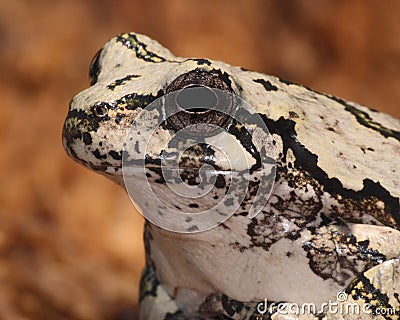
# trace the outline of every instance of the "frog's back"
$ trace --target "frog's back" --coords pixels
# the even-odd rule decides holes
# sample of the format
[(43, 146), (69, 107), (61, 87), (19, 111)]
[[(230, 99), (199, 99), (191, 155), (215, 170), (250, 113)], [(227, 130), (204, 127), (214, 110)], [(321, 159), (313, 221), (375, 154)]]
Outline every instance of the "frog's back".
[(304, 176), (313, 185), (319, 185), (320, 189), (326, 193), (330, 211), (350, 220), (358, 220), (363, 214), (372, 215), (383, 224), (398, 228), (400, 224), (400, 211), (399, 207), (400, 185), (400, 121), (394, 117), (343, 99), (317, 92), (305, 87), (278, 78), (253, 72), (251, 76), (240, 76), (242, 71), (238, 70), (238, 84), (243, 89), (242, 96), (254, 106), (263, 117), (278, 146), (279, 153), (277, 161), (278, 167), (278, 177), (284, 175), (286, 180), (291, 180), (293, 189), (304, 186)]

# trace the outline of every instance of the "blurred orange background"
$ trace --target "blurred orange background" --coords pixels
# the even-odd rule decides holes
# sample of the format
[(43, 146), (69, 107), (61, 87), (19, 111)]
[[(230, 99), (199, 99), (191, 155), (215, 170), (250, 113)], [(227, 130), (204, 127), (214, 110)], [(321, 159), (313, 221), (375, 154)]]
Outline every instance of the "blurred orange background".
[(148, 35), (159, 41), (177, 55), (191, 57), (208, 57), (298, 82), (318, 90), (358, 102), (399, 117), (400, 85), (400, 3), (396, 1), (350, 0), (291, 1), (267, 0), (238, 1), (224, 0), (216, 1), (206, 0), (100, 1), (0, 0), (0, 106), (1, 169), (0, 218), (0, 319), (137, 319), (136, 306), (140, 273), (144, 263), (142, 239), (142, 219), (121, 188), (77, 165), (66, 156), (61, 143), (61, 130), (71, 96), (88, 86), (88, 69), (92, 56), (109, 38), (121, 32), (132, 31)]

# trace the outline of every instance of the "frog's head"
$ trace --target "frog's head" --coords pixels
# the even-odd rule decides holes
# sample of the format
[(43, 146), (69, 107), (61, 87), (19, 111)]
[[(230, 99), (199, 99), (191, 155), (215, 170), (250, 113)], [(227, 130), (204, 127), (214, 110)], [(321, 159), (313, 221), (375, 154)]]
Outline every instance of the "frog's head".
[[(226, 197), (231, 181), (236, 181), (244, 191), (239, 204), (245, 199), (254, 198), (262, 169), (262, 159), (273, 158), (272, 151), (266, 152), (265, 147), (270, 142), (267, 128), (262, 128), (262, 121), (257, 121), (251, 111), (239, 97), (240, 91), (226, 64), (202, 59), (185, 59), (174, 57), (168, 50), (147, 37), (133, 34), (123, 34), (109, 41), (92, 61), (89, 74), (91, 87), (81, 92), (72, 99), (63, 132), (64, 147), (74, 160), (122, 185), (124, 181), (128, 191), (136, 205), (144, 211), (150, 207), (156, 208), (155, 212), (166, 212), (157, 206), (149, 195), (155, 193), (162, 203), (169, 202), (173, 209), (191, 213), (210, 209), (223, 199), (227, 207), (234, 201)], [(213, 184), (215, 190), (205, 196), (206, 184)], [(242, 182), (244, 175), (247, 183), (254, 187), (252, 191), (245, 188)], [(189, 198), (183, 195), (187, 191), (192, 194)], [(186, 190), (181, 189), (182, 184), (186, 186)], [(197, 186), (197, 191), (193, 191), (193, 186)], [(170, 184), (181, 185), (175, 188)], [(267, 175), (272, 175), (270, 168)]]

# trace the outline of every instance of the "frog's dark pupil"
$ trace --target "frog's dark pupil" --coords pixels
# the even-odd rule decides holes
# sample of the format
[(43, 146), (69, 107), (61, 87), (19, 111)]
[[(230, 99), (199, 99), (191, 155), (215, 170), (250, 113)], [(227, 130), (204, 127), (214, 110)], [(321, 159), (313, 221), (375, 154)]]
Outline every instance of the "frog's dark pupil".
[(176, 99), (179, 106), (183, 109), (188, 112), (202, 113), (208, 111), (217, 104), (217, 98), (215, 94), (209, 88), (202, 86), (191, 86), (185, 88), (179, 92)]

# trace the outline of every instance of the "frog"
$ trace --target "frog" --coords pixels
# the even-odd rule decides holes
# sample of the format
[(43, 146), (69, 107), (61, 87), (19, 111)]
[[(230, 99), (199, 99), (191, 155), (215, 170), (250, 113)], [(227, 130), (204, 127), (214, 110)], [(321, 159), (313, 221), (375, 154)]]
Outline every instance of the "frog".
[[(211, 207), (223, 197), (232, 181), (240, 184), (239, 178), (228, 180), (227, 172), (241, 168), (249, 169), (250, 177), (260, 169), (261, 153), (259, 145), (265, 143), (263, 150), (274, 150), (266, 159), (274, 158), (270, 173), (273, 183), (267, 191), (256, 192), (260, 187), (254, 178), (229, 216), (205, 230), (188, 218), (183, 232), (162, 227), (152, 219), (146, 219), (144, 233), (146, 264), (140, 284), (140, 319), (357, 319), (398, 319), (400, 315), (400, 164), (400, 121), (389, 115), (347, 100), (323, 93), (287, 80), (204, 58), (185, 58), (176, 56), (156, 41), (144, 35), (132, 33), (122, 33), (108, 41), (92, 60), (89, 72), (90, 86), (72, 98), (62, 133), (63, 147), (73, 160), (117, 183), (127, 191), (145, 217), (147, 212), (163, 217), (163, 210), (151, 199), (158, 197), (186, 213)], [(158, 103), (167, 97), (194, 88), (201, 89), (203, 96), (215, 91), (238, 97), (250, 105), (246, 119), (261, 119), (262, 123), (244, 124), (229, 113), (214, 109), (203, 101), (192, 109), (182, 107), (166, 116), (168, 104)], [(200, 168), (206, 164), (218, 169), (214, 183), (217, 190), (211, 197), (192, 198), (184, 201), (176, 195), (176, 190), (168, 189), (168, 168), (162, 171), (161, 164), (167, 157), (187, 170), (181, 181), (196, 185)], [(140, 155), (142, 161), (130, 162), (144, 170), (145, 178), (135, 180), (131, 194), (124, 178), (124, 160), (135, 152)], [(326, 309), (328, 303), (352, 303), (362, 311), (355, 315)], [(170, 143), (174, 135), (187, 128), (186, 140), (193, 143), (182, 152), (176, 152), (180, 143)], [(316, 309), (306, 314), (283, 312), (282, 305), (314, 305)], [(217, 151), (218, 146), (228, 152), (235, 168), (225, 166), (223, 153)], [(257, 195), (263, 202), (257, 214), (249, 215)], [(257, 130), (265, 124), (268, 140), (261, 140)], [(151, 130), (153, 136), (149, 147), (141, 137)], [(224, 201), (225, 208), (233, 207), (230, 198)], [(215, 137), (223, 135), (220, 145)]]

